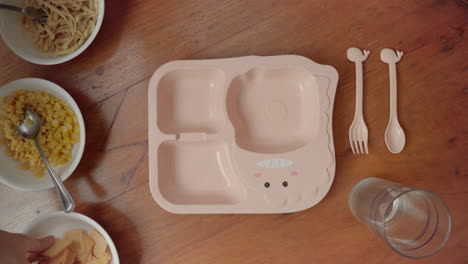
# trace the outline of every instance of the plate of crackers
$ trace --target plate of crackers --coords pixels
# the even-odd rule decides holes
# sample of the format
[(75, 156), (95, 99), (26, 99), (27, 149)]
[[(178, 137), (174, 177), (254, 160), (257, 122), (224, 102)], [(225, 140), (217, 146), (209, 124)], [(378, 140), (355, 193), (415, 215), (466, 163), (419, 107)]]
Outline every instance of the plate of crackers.
[(51, 235), (55, 237), (56, 241), (51, 247), (41, 254), (38, 264), (119, 264), (119, 257), (115, 246), (109, 234), (96, 222), (87, 216), (77, 213), (52, 212), (38, 217), (31, 222), (25, 229), (23, 233), (30, 236), (39, 238)]

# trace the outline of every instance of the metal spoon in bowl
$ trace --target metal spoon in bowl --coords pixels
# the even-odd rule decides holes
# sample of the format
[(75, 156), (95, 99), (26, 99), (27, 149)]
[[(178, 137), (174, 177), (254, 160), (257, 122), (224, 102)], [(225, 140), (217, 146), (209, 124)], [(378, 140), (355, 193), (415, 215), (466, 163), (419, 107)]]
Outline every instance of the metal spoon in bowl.
[(26, 105), (24, 108), (24, 119), (20, 125), (21, 126), (15, 126), (15, 130), (21, 137), (34, 140), (35, 145), (40, 155), (42, 160), (46, 166), (48, 171), (55, 186), (61, 204), (63, 208), (64, 212), (69, 213), (73, 211), (75, 207), (75, 202), (71, 195), (64, 185), (59, 177), (55, 173), (53, 168), (47, 159), (41, 148), (38, 135), (41, 129), (41, 121), (39, 117), (36, 112)]

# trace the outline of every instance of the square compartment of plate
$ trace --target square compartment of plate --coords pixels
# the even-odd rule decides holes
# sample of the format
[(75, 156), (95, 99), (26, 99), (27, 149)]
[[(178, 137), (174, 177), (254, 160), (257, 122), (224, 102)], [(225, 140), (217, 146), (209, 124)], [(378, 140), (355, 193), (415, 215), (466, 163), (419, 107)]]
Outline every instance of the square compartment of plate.
[(222, 88), (225, 84), (225, 76), (222, 71), (214, 69), (181, 69), (169, 72), (164, 75), (159, 82), (157, 95), (158, 119), (158, 125), (162, 132), (170, 134), (187, 133), (193, 132), (216, 133), (222, 126), (224, 120), (220, 103), (223, 101), (221, 92)]
[(233, 204), (237, 203), (245, 198), (245, 191), (243, 186), (234, 171), (227, 155), (227, 150), (225, 145), (222, 141), (214, 140), (208, 140), (206, 141), (167, 141), (161, 144), (159, 148), (158, 162), (159, 174), (159, 188), (162, 195), (166, 200), (174, 204)]

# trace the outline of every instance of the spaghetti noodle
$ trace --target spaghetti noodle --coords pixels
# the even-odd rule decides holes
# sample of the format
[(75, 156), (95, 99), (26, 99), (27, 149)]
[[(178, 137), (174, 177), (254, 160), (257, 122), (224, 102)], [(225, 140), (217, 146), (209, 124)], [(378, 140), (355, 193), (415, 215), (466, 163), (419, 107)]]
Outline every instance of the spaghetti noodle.
[(96, 25), (97, 17), (97, 4), (95, 0), (26, 0), (26, 6), (30, 6), (42, 9), (48, 16), (47, 24), (43, 25), (26, 18), (24, 20), (24, 25), (28, 31), (32, 32), (35, 45), (44, 53), (49, 53), (55, 56), (61, 56), (70, 54), (79, 48), (88, 38), (92, 33)]

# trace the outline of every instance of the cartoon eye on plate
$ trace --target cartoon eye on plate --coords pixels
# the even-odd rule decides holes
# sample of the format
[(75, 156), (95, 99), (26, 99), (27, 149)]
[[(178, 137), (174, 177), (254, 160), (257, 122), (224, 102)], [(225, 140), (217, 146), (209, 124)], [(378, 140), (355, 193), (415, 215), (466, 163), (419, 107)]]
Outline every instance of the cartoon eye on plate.
[(282, 185), (285, 187), (289, 186), (288, 185), (288, 182), (287, 181), (283, 181)]
[(264, 186), (266, 187), (264, 188), (269, 188), (270, 187), (270, 183), (269, 182), (265, 182)]

